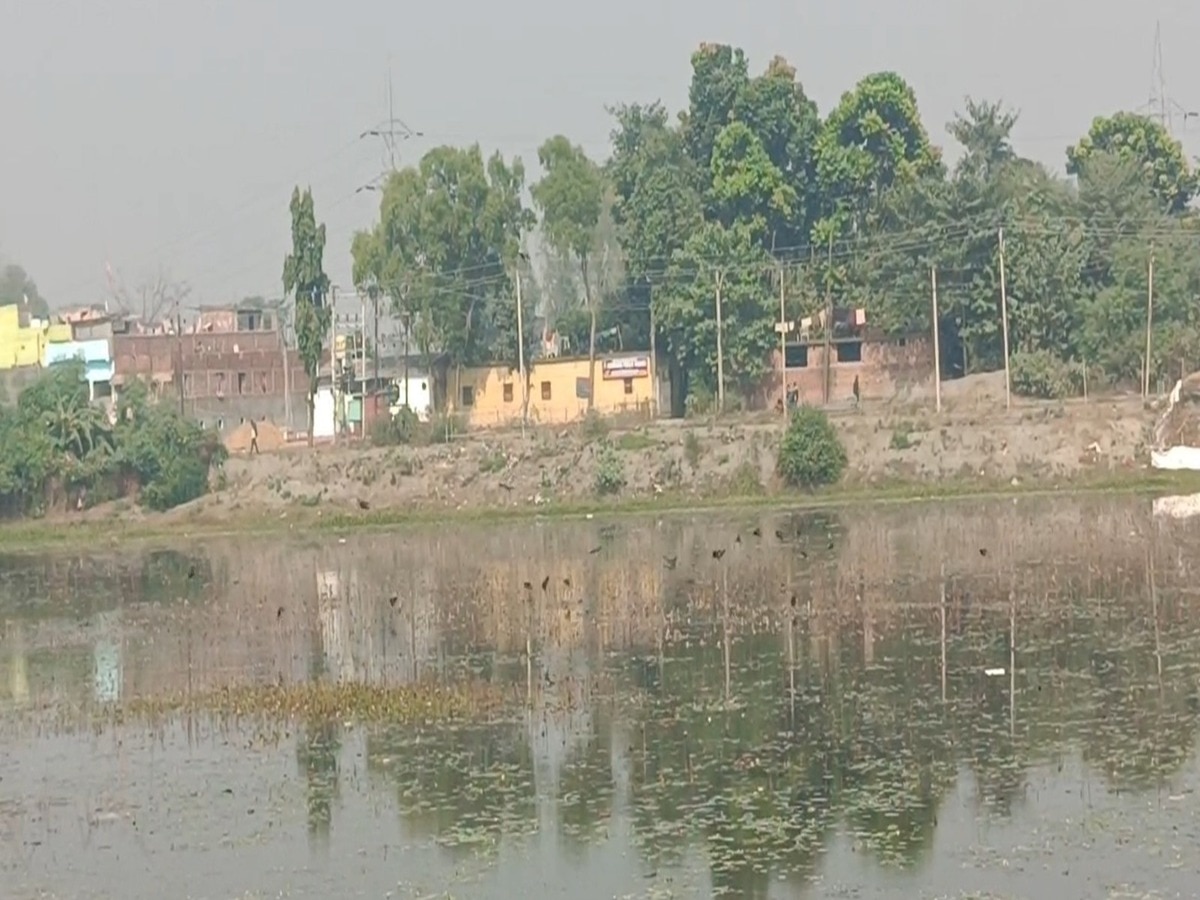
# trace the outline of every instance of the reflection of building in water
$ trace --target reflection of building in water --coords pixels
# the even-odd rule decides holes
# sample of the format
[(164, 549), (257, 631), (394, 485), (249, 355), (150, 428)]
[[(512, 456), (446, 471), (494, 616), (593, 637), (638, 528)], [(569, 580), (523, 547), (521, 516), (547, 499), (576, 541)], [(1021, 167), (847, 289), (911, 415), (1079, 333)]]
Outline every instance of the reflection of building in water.
[(436, 610), (428, 572), (409, 572), (408, 588), (386, 597), (360, 577), (359, 568), (354, 565), (317, 572), (318, 624), (326, 672), (336, 679), (380, 683), (395, 683), (420, 678), (430, 662), (440, 658)]
[(26, 654), (23, 628), (17, 622), (12, 636), (9, 640), (12, 646), (8, 678), (8, 686), (9, 694), (14, 704), (25, 705), (29, 699), (28, 659)]
[(121, 700), (123, 681), (121, 648), (118, 636), (121, 625), (121, 612), (120, 608), (99, 613), (96, 618), (99, 626), (100, 634), (93, 646), (93, 683), (95, 699), (101, 703), (112, 703)]

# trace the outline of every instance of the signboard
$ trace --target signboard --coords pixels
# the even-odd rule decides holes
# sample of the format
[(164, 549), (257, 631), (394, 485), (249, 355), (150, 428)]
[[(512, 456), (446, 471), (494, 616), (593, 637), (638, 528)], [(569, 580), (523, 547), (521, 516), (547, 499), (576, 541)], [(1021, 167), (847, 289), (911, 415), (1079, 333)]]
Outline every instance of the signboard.
[(607, 380), (635, 378), (649, 376), (649, 356), (636, 356), (602, 360), (602, 377)]

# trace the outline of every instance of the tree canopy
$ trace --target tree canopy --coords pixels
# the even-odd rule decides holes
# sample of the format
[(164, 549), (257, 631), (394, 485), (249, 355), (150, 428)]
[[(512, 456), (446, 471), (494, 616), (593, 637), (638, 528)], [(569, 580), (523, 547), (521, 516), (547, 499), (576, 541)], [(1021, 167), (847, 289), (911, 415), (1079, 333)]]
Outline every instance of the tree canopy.
[(354, 238), (355, 281), (376, 286), (410, 316), (424, 351), (444, 352), (461, 364), (510, 358), (515, 347), (514, 266), (521, 246), (542, 257), (524, 276), (527, 330), (543, 327), (569, 339), (572, 353), (649, 345), (651, 324), (673, 384), (673, 406), (680, 411), (692, 390), (705, 394), (716, 387), (716, 284), (724, 286), (722, 340), (728, 389), (749, 399), (759, 391), (774, 347), (780, 270), (784, 272), (786, 316), (810, 316), (824, 307), (827, 289), (834, 305), (864, 307), (870, 324), (897, 336), (930, 330), (929, 269), (938, 268), (943, 363), (947, 376), (996, 369), (1004, 364), (1000, 330), (999, 233), (1004, 232), (1012, 355), (1070, 369), (1085, 361), (1095, 382), (1140, 376), (1149, 260), (1155, 258), (1154, 376), (1178, 372), (1181, 361), (1199, 364), (1200, 222), (1191, 207), (1200, 179), (1178, 141), (1153, 119), (1122, 111), (1103, 116), (1064, 155), (1066, 178), (1022, 155), (1012, 136), (1020, 114), (1001, 101), (967, 97), (947, 128), (952, 166), (923, 122), (916, 93), (899, 73), (887, 71), (866, 74), (822, 117), (791, 64), (777, 56), (757, 75), (744, 52), (726, 44), (703, 44), (693, 53), (686, 108), (676, 116), (660, 103), (616, 104), (608, 158), (592, 157), (568, 136), (554, 135), (537, 152), (542, 175), (530, 185), (531, 209), (524, 206), (525, 172), (520, 159), (486, 158), (478, 147), (437, 147), (390, 179), (383, 193), (378, 225)]

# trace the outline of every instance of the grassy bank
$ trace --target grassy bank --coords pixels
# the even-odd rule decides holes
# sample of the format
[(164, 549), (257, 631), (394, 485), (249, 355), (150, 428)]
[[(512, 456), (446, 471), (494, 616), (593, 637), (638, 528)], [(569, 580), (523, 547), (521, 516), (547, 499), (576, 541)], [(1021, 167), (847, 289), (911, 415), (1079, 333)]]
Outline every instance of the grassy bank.
[(561, 518), (732, 510), (811, 509), (880, 503), (906, 503), (1090, 493), (1124, 493), (1154, 495), (1200, 492), (1200, 473), (1141, 470), (1091, 473), (1071, 479), (998, 481), (966, 478), (931, 481), (893, 481), (869, 484), (846, 483), (814, 492), (789, 491), (716, 494), (709, 496), (683, 492), (666, 492), (659, 495), (520, 505), (470, 505), (454, 508), (431, 506), (381, 508), (353, 514), (297, 506), (280, 516), (225, 510), (222, 514), (194, 518), (152, 515), (139, 520), (122, 522), (120, 518), (73, 521), (70, 517), (16, 521), (0, 525), (0, 549), (29, 549), (57, 545), (87, 547), (137, 540), (174, 541), (204, 536), (253, 535), (285, 535), (296, 531), (342, 533), (356, 530), (458, 524), (484, 524), (547, 518)]

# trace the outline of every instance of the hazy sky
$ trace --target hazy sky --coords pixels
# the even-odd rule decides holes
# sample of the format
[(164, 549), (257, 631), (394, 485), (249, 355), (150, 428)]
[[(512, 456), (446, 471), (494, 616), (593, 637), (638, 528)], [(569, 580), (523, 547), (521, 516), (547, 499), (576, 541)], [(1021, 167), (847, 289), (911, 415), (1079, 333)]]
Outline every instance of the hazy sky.
[[(893, 68), (912, 82), (933, 140), (948, 144), (945, 126), (964, 95), (1007, 101), (1022, 112), (1014, 138), (1019, 151), (1061, 168), (1064, 148), (1099, 114), (1143, 106), (1150, 93), (1156, 20), (1161, 21), (1168, 91), (1181, 106), (1200, 110), (1200, 4), (1193, 0), (1010, 0), (1005, 4), (975, 0), (820, 0), (611, 0), (587, 5), (535, 0), (422, 3), (374, 0), (0, 0), (0, 259), (22, 263), (55, 305), (103, 299), (107, 260), (130, 287), (162, 268), (193, 286), (193, 300), (207, 303), (281, 292), (280, 268), (289, 244), (288, 198), (294, 182), (312, 185), (319, 217), (328, 224), (327, 270), (337, 283), (348, 285), (350, 235), (374, 219), (378, 197), (353, 192), (382, 169), (382, 146), (357, 136), (386, 116), (386, 72), (392, 61), (397, 115), (427, 135), (402, 146), (410, 162), (435, 143), (475, 141), (523, 157), (532, 169), (540, 140), (561, 131), (601, 158), (607, 150), (609, 102), (662, 100), (675, 110), (685, 104), (691, 51), (705, 39), (742, 46), (757, 71), (777, 52), (787, 57), (823, 113), (867, 72)], [(1200, 119), (1175, 126), (1191, 157), (1200, 154)]]

